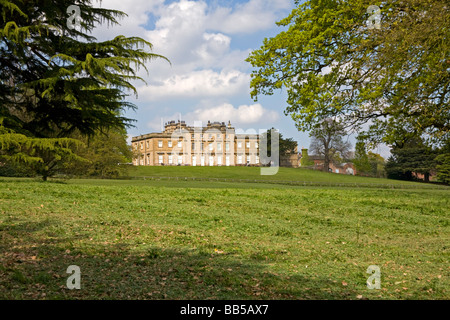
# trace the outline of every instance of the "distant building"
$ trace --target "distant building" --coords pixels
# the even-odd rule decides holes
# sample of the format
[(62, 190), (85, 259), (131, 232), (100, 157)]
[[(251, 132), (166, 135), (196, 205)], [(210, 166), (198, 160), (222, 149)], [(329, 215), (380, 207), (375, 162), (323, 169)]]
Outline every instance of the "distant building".
[[(341, 174), (356, 175), (356, 168), (353, 163), (348, 161), (348, 162), (339, 163), (339, 164), (332, 162), (330, 162), (329, 167), (329, 172), (331, 172)], [(313, 169), (323, 171), (324, 165), (324, 157), (322, 156), (313, 155), (309, 155), (309, 159), (313, 161), (314, 162), (313, 167)]]
[(227, 126), (224, 122), (208, 122), (206, 127), (187, 126), (185, 121), (171, 121), (165, 124), (164, 131), (160, 133), (152, 133), (131, 138), (134, 155), (133, 165), (145, 166), (162, 166), (166, 165), (173, 166), (177, 165), (200, 166), (244, 166), (248, 165), (255, 166), (260, 166), (259, 151), (259, 135), (255, 133), (253, 134), (237, 134), (235, 129), (229, 121)]
[[(223, 122), (208, 122), (206, 126), (188, 126), (185, 121), (178, 121), (166, 122), (163, 132), (146, 134), (132, 138), (133, 164), (137, 166), (252, 166), (261, 166), (260, 159), (260, 136), (256, 132), (244, 133), (237, 133), (229, 121), (227, 125)], [(280, 166), (293, 167), (298, 167), (300, 159), (297, 149), (291, 154), (280, 156)]]
[(295, 150), (294, 149), (292, 153), (290, 153), (283, 155), (280, 154), (280, 166), (283, 167), (292, 167), (296, 168), (300, 167), (301, 156), (297, 149), (299, 147), (296, 147)]

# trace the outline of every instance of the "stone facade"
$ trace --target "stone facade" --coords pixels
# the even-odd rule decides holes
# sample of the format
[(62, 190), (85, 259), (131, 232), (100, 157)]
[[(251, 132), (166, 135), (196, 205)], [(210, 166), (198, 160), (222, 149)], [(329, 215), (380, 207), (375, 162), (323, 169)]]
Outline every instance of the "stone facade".
[(184, 121), (171, 121), (165, 124), (164, 131), (160, 133), (152, 133), (131, 138), (134, 155), (133, 164), (145, 166), (174, 166), (178, 165), (199, 166), (243, 166), (247, 165), (260, 166), (259, 151), (259, 135), (256, 133), (236, 133), (235, 127), (232, 127), (230, 121), (227, 126), (224, 122), (209, 122), (205, 128), (200, 125), (188, 126)]

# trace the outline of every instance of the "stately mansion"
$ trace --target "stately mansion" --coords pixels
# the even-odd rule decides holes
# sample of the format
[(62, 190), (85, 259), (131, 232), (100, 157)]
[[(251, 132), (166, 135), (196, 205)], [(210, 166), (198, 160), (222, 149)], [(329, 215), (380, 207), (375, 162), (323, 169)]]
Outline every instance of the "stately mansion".
[(133, 164), (144, 166), (168, 166), (184, 165), (195, 166), (219, 166), (260, 165), (259, 148), (260, 135), (256, 132), (237, 132), (229, 121), (227, 125), (223, 122), (212, 122), (208, 121), (207, 126), (196, 123), (192, 126), (187, 126), (185, 121), (171, 121), (165, 124), (163, 132), (146, 134), (132, 138), (132, 144), (134, 155)]

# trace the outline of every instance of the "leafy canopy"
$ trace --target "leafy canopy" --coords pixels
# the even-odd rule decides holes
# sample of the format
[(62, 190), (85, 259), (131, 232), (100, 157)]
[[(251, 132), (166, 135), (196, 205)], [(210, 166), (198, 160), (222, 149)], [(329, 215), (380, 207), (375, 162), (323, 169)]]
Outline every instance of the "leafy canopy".
[[(126, 14), (120, 11), (93, 7), (92, 0), (34, 0), (30, 1), (16, 0), (0, 0), (0, 121), (5, 127), (26, 135), (38, 137), (67, 136), (76, 130), (85, 135), (94, 135), (98, 130), (102, 131), (112, 128), (122, 128), (130, 124), (131, 120), (122, 116), (124, 109), (136, 107), (124, 99), (131, 93), (137, 93), (132, 81), (139, 80), (145, 81), (136, 73), (141, 68), (146, 68), (146, 63), (156, 58), (168, 59), (151, 52), (152, 44), (138, 37), (126, 37), (120, 35), (111, 40), (100, 42), (90, 35), (96, 24), (103, 23), (114, 25)], [(71, 28), (68, 19), (71, 15), (66, 12), (71, 5), (77, 5), (81, 11), (80, 28)]]
[[(252, 97), (257, 100), (258, 95), (272, 95), (275, 90), (286, 88), (288, 96), (285, 113), (291, 116), (300, 130), (310, 131), (328, 117), (341, 119), (348, 128), (361, 131), (363, 124), (370, 123), (365, 137), (375, 142), (392, 142), (414, 134), (421, 134), (440, 143), (448, 138), (450, 125), (449, 99), (450, 95), (450, 6), (443, 0), (406, 0), (384, 1), (360, 0), (308, 0), (301, 4), (296, 0), (297, 6), (288, 17), (277, 23), (285, 30), (271, 38), (265, 39), (261, 48), (252, 52), (247, 60), (254, 68), (251, 81)], [(367, 10), (373, 4), (380, 8), (381, 19), (380, 28), (373, 25), (373, 13)]]

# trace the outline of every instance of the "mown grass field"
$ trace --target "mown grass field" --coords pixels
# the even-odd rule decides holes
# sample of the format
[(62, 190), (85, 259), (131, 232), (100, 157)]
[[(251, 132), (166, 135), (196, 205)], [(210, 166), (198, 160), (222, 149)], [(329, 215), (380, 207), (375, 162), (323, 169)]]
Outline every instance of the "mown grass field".
[(425, 188), (436, 187), (429, 184), (422, 184), (414, 182), (386, 179), (382, 179), (321, 172), (313, 170), (288, 168), (280, 167), (278, 171), (275, 175), (261, 175), (261, 168), (257, 167), (192, 167), (181, 166), (149, 167), (141, 166), (143, 167), (132, 167), (129, 171), (128, 176), (136, 178), (153, 177), (159, 177), (163, 178), (174, 177), (218, 179), (222, 181), (237, 182), (241, 182), (241, 180), (247, 180), (250, 182), (271, 182), (275, 183), (296, 182), (300, 184), (304, 182), (322, 185), (333, 185), (337, 184), (350, 185), (358, 184), (359, 185), (406, 186)]
[[(0, 299), (281, 299), (449, 299), (450, 191), (444, 187), (437, 189), (418, 184), (414, 188), (297, 186), (278, 184), (228, 181), (124, 180), (77, 180), (41, 182), (31, 179), (0, 178)], [(305, 171), (300, 179), (294, 172), (281, 170), (277, 179), (307, 180), (306, 173), (310, 180), (325, 179), (365, 184), (368, 178), (332, 175)], [(78, 265), (81, 270), (81, 290), (69, 290), (66, 286), (68, 265)], [(368, 290), (366, 281), (370, 275), (365, 272), (370, 265), (378, 265), (381, 271), (381, 289)], [(230, 171), (237, 178), (254, 177), (254, 168), (236, 168)], [(178, 176), (199, 176), (197, 172), (181, 167), (185, 172)], [(396, 182), (373, 179), (374, 183), (389, 185)], [(140, 175), (152, 175), (146, 169), (140, 168)], [(167, 171), (156, 171), (162, 176), (168, 176)], [(216, 176), (224, 173), (217, 169)]]

